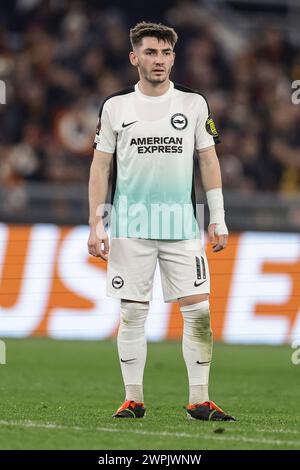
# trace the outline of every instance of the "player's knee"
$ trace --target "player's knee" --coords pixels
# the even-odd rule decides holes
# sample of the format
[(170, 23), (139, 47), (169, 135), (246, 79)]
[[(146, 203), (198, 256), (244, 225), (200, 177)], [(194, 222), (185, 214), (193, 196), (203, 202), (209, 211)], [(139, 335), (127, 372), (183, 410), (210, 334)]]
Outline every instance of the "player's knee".
[(129, 328), (140, 327), (144, 327), (149, 309), (149, 302), (134, 302), (125, 300), (121, 300), (120, 324)]
[(210, 321), (210, 313), (209, 302), (210, 301), (207, 300), (194, 304), (180, 307), (181, 311), (184, 321), (184, 334), (188, 335), (192, 340), (197, 341), (207, 342), (211, 341), (212, 337), (212, 333)]

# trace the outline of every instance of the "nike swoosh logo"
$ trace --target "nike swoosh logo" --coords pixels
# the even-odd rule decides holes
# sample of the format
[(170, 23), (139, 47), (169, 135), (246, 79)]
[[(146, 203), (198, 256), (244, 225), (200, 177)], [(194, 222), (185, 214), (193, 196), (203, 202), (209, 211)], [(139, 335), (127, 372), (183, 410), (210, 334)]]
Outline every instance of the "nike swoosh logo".
[(200, 365), (209, 364), (211, 361), (204, 362), (196, 361), (196, 363)]
[(124, 363), (128, 363), (136, 360), (136, 358), (131, 359), (127, 360), (123, 360), (121, 357), (121, 362)]
[(123, 121), (122, 126), (124, 128), (125, 128), (139, 121), (132, 121), (134, 122), (126, 123), (126, 125)]
[(203, 281), (199, 283), (198, 284), (196, 280), (194, 283), (194, 286), (197, 287), (201, 285), (205, 282), (207, 282), (205, 281), (207, 280)]

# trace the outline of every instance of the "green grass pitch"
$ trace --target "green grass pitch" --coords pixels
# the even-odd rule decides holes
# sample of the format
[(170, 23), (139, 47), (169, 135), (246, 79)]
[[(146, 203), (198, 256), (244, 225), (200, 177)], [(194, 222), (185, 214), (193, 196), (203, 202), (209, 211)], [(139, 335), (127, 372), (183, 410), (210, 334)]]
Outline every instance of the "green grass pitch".
[(218, 423), (187, 420), (183, 407), (187, 402), (187, 376), (179, 342), (149, 343), (145, 375), (145, 404), (148, 412), (144, 419), (117, 420), (110, 417), (119, 406), (124, 397), (115, 340), (102, 342), (58, 341), (47, 339), (26, 339), (18, 340), (6, 339), (6, 365), (0, 365), (1, 380), (0, 449), (164, 449), (300, 449), (299, 423), (299, 383), (300, 367), (291, 363), (292, 348), (285, 346), (243, 346), (214, 344), (214, 358), (211, 373), (210, 398), (239, 420), (234, 423)]

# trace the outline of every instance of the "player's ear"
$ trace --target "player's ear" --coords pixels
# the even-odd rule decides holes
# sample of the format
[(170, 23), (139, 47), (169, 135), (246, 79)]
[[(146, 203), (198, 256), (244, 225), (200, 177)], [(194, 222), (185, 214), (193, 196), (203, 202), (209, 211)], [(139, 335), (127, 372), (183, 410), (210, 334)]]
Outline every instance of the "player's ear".
[(138, 58), (135, 52), (134, 51), (130, 51), (129, 55), (129, 59), (130, 61), (133, 66), (137, 67), (138, 63)]

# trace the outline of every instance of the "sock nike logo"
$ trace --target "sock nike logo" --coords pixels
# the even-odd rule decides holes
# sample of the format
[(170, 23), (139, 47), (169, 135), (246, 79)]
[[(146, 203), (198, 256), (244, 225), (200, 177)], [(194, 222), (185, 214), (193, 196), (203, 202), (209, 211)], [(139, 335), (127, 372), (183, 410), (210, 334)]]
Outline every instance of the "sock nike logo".
[(123, 360), (121, 357), (121, 362), (124, 363), (128, 363), (136, 360), (136, 358), (131, 359), (127, 360)]
[(132, 121), (134, 122), (126, 123), (126, 125), (123, 121), (122, 126), (124, 128), (125, 128), (139, 121)]
[(194, 286), (197, 287), (201, 285), (205, 282), (207, 281), (205, 280), (199, 283), (196, 281), (194, 282)]
[(196, 361), (196, 363), (200, 365), (209, 364), (211, 361), (204, 362)]

